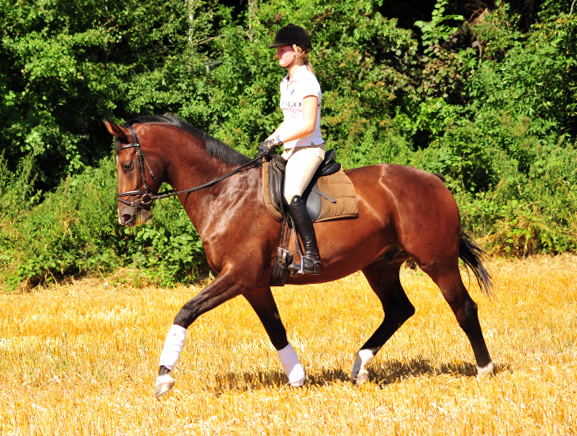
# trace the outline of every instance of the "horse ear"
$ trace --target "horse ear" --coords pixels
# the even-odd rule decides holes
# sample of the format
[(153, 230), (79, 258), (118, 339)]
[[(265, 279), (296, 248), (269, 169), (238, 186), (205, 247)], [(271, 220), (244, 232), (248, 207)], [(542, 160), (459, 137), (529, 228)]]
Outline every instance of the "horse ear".
[(114, 123), (107, 120), (102, 120), (110, 134), (116, 137), (119, 137), (120, 139), (128, 142), (127, 131), (121, 127)]

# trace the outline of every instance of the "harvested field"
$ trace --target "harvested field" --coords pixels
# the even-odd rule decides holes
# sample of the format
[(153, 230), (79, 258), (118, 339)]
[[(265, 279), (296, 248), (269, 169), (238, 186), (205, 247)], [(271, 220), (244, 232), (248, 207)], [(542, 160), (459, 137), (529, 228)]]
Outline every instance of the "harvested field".
[(179, 364), (173, 373), (177, 383), (172, 392), (158, 400), (152, 398), (159, 356), (167, 331), (178, 309), (201, 288), (160, 289), (152, 287), (134, 288), (120, 280), (84, 280), (22, 294), (0, 294), (0, 435), (285, 435), (332, 434), (453, 435), (568, 435), (577, 433), (577, 257), (563, 256), (554, 258), (542, 257), (519, 261), (491, 261), (488, 265), (496, 291), (492, 299), (482, 295), (471, 277), (470, 293), (478, 304), (481, 323), (496, 366), (496, 376), (477, 380), (472, 349), (445, 301), (431, 280), (418, 270), (402, 269), (402, 282), (417, 312), (381, 350), (371, 367), (369, 382), (357, 389), (348, 382), (355, 353), (382, 320), (381, 306), (360, 273), (327, 285), (277, 288), (274, 292), (288, 335), (308, 374), (304, 389), (289, 389), (280, 362), (255, 314), (241, 297), (202, 316), (190, 329)]

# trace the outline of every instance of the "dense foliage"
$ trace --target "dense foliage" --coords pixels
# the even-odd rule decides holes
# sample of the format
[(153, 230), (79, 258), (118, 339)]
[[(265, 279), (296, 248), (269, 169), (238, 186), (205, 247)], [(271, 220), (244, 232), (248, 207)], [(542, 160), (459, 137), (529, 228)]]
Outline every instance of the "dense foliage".
[(0, 0), (0, 14), (0, 274), (9, 286), (78, 274), (104, 274), (121, 268), (138, 268), (138, 273), (165, 284), (194, 280), (203, 265), (202, 243), (176, 201), (157, 203), (154, 222), (129, 230), (116, 224), (116, 184), (111, 140), (100, 119), (123, 121), (139, 115), (173, 113), (247, 154), (254, 154), (257, 144), (279, 123), (278, 84), (283, 74), (268, 48), (276, 30), (292, 21), (309, 29), (315, 48), (310, 57), (323, 90), (323, 133), (330, 148), (336, 148), (340, 161), (348, 168), (382, 162), (407, 164), (443, 174), (461, 206), (464, 226), (495, 252), (516, 255), (573, 251), (577, 248), (577, 119), (577, 11), (572, 0), (471, 1), (467, 6), (457, 0), (410, 1), (415, 13), (407, 15), (404, 1), (382, 0), (227, 2), (208, 0), (158, 2), (154, 0), (111, 2), (104, 0)]

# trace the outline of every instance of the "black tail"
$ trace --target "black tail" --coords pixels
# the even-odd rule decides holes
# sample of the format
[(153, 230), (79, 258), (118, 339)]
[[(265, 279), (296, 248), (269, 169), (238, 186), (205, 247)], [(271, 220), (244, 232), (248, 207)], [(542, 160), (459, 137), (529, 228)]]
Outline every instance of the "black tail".
[(482, 260), (486, 255), (485, 251), (472, 239), (465, 232), (461, 231), (459, 246), (459, 256), (465, 264), (473, 273), (482, 291), (487, 295), (491, 296), (493, 287), (490, 275), (482, 264)]

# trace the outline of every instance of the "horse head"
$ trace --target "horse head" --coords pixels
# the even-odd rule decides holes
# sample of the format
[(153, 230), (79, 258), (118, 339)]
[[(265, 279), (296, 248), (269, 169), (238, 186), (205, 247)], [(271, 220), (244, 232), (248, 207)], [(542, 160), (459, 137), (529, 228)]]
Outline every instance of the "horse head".
[(153, 201), (151, 196), (158, 191), (160, 185), (149, 163), (144, 154), (134, 127), (122, 127), (110, 121), (103, 121), (109, 132), (115, 138), (116, 162), (118, 181), (118, 213), (120, 225), (133, 226), (146, 222), (152, 218), (150, 210)]

